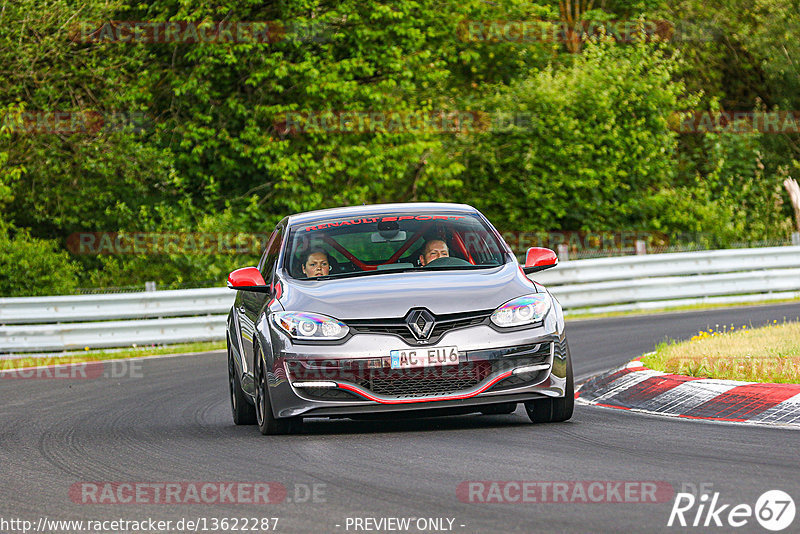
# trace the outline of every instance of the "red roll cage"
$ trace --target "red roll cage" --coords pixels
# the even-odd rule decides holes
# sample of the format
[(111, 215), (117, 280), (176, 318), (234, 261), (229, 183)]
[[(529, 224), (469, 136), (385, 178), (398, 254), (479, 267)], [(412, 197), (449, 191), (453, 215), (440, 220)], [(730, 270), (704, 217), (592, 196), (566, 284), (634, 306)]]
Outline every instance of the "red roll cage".
[[(375, 265), (367, 264), (358, 258), (332, 237), (328, 235), (322, 235), (323, 240), (335, 250), (341, 254), (350, 261), (358, 268), (365, 271), (377, 270), (379, 265), (393, 264), (419, 240), (432, 225), (435, 221), (428, 221), (419, 228), (388, 260), (381, 264)], [(455, 230), (452, 237), (453, 245), (463, 257), (473, 265), (477, 264), (466, 247), (463, 238), (458, 230)]]

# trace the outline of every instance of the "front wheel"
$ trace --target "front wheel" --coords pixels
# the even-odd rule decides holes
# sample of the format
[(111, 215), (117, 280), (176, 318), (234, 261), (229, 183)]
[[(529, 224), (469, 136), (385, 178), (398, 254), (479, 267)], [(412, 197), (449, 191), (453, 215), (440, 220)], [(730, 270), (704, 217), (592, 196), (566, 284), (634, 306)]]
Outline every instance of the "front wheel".
[(241, 384), (235, 365), (230, 348), (228, 346), (228, 366), (229, 382), (230, 398), (233, 420), (236, 425), (252, 425), (256, 423), (256, 413), (255, 408), (246, 397), (242, 389)]
[(254, 368), (256, 387), (256, 393), (255, 406), (256, 418), (259, 429), (263, 435), (289, 434), (300, 430), (301, 422), (300, 418), (285, 418), (279, 419), (274, 417), (269, 396), (266, 370), (264, 360), (260, 348), (257, 348)]
[(574, 409), (574, 382), (571, 358), (568, 345), (567, 344), (566, 349), (567, 362), (566, 381), (564, 397), (554, 398), (537, 399), (524, 402), (526, 411), (532, 423), (562, 422), (568, 420), (572, 417)]

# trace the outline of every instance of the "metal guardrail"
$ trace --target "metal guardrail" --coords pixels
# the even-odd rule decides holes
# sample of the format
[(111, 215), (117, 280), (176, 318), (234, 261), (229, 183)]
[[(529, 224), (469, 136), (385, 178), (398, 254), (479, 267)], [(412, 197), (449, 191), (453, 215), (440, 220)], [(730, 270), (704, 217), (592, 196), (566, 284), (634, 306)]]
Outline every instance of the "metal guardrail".
[(121, 347), (134, 345), (166, 344), (221, 340), (225, 338), (226, 315), (208, 315), (208, 316), (137, 320), (76, 323), (0, 326), (0, 353), (59, 351), (75, 349)]
[[(756, 301), (800, 297), (800, 246), (756, 248), (604, 258), (563, 262), (554, 269), (534, 274), (531, 278), (547, 286), (567, 311), (611, 311), (656, 308), (699, 303)], [(234, 301), (234, 292), (226, 288), (211, 288), (137, 293), (18, 298), (0, 298), (0, 353), (34, 352), (188, 342), (225, 339), (225, 315)]]
[(577, 310), (591, 312), (632, 310), (709, 303), (749, 302), (793, 298), (800, 298), (800, 245), (751, 249), (738, 249), (632, 256), (563, 262), (556, 268), (532, 275), (531, 278), (547, 286), (569, 314)]
[(560, 286), (552, 287), (551, 291), (567, 310), (587, 307), (630, 303), (655, 302), (662, 300), (678, 300), (688, 298), (758, 294), (766, 293), (765, 298), (771, 293), (800, 290), (800, 268), (779, 270), (770, 270), (707, 275), (658, 277)]
[(205, 288), (198, 289), (141, 292), (135, 293), (105, 294), (70, 296), (0, 298), (0, 324), (14, 324), (59, 323), (118, 319), (180, 317), (202, 314), (226, 314), (234, 300), (234, 292), (227, 288)]
[(600, 258), (561, 262), (557, 267), (537, 274), (531, 277), (549, 287), (559, 285), (618, 280), (628, 280), (634, 278), (649, 278), (669, 276), (694, 275), (800, 267), (800, 247), (796, 246), (721, 250)]

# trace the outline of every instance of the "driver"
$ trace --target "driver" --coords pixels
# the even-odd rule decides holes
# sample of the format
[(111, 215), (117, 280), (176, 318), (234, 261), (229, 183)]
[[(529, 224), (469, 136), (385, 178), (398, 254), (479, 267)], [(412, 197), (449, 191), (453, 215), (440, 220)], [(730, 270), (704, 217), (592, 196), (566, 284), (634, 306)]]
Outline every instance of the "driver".
[(433, 240), (427, 241), (423, 249), (423, 253), (419, 257), (419, 259), (421, 266), (425, 266), (432, 261), (442, 257), (449, 257), (449, 251), (447, 245), (443, 240), (437, 239), (431, 239)]
[(308, 277), (312, 277), (327, 276), (330, 272), (330, 264), (328, 256), (323, 249), (315, 248), (306, 253), (303, 258), (302, 273)]

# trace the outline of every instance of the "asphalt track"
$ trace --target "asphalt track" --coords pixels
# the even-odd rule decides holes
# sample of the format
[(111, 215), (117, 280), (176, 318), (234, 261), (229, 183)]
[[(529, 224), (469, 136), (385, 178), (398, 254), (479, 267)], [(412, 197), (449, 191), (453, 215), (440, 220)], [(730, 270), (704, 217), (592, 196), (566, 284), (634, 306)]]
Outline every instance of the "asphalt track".
[[(160, 519), (245, 517), (280, 517), (277, 532), (357, 532), (346, 518), (427, 517), (455, 519), (452, 532), (584, 532), (705, 531), (701, 528), (666, 528), (672, 503), (557, 503), (493, 504), (462, 502), (455, 493), (460, 482), (478, 480), (575, 481), (665, 481), (677, 491), (702, 484), (718, 493), (721, 503), (754, 505), (760, 494), (771, 489), (783, 489), (800, 505), (800, 431), (656, 417), (579, 405), (571, 422), (532, 426), (521, 410), (506, 416), (457, 416), (435, 419), (383, 421), (311, 420), (300, 435), (264, 437), (253, 427), (234, 427), (228, 405), (225, 354), (216, 352), (193, 356), (143, 360), (140, 376), (76, 380), (0, 380), (0, 519)], [(793, 304), (567, 322), (576, 375), (583, 378), (619, 365), (652, 348), (665, 337), (687, 338), (706, 326), (758, 324), (800, 316), (800, 304)], [(83, 482), (275, 481), (289, 489), (286, 503), (261, 505), (78, 504), (69, 499), (70, 486)], [(320, 483), (316, 502), (298, 502), (294, 491)], [(736, 532), (765, 532), (753, 518)], [(799, 517), (786, 532), (798, 531)]]

